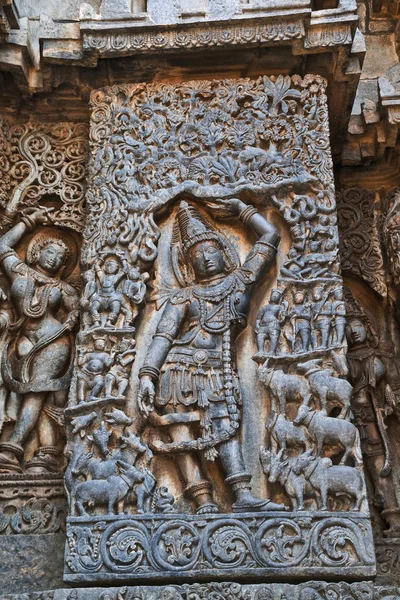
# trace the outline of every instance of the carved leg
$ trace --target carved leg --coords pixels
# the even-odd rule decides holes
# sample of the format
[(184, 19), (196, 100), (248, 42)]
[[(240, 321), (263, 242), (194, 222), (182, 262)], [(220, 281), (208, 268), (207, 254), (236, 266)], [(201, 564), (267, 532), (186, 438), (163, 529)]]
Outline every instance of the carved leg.
[(265, 343), (267, 338), (267, 334), (263, 332), (259, 332), (256, 337), (257, 339), (257, 345), (258, 353), (256, 354), (262, 355), (266, 354), (265, 353)]
[(111, 397), (113, 396), (112, 391), (113, 386), (116, 380), (115, 381), (115, 377), (113, 374), (109, 374), (106, 376), (105, 383), (105, 396), (107, 397)]
[(276, 355), (280, 335), (280, 331), (274, 331), (274, 332), (270, 334), (270, 354)]
[(38, 422), (47, 393), (43, 392), (38, 393), (29, 393), (24, 395), (21, 413), (18, 419), (15, 427), (8, 441), (19, 444), (22, 446)]
[(328, 326), (326, 326), (321, 328), (321, 347), (325, 349), (328, 347), (329, 340), (329, 336), (330, 330)]
[[(175, 459), (182, 477), (186, 485), (184, 493), (193, 501), (197, 508), (197, 512), (212, 513), (219, 512), (219, 506), (213, 501), (212, 490), (212, 484), (206, 479), (198, 456), (193, 453), (183, 453), (176, 455)], [(169, 427), (169, 434), (172, 440), (176, 442), (188, 441), (194, 439), (189, 425), (181, 425), (174, 425)]]
[[(226, 483), (230, 486), (235, 496), (235, 502), (233, 506), (233, 512), (272, 510), (285, 510), (284, 504), (276, 504), (268, 499), (262, 500), (256, 497), (251, 494), (251, 475), (247, 471), (244, 463), (240, 441), (236, 437), (219, 445), (219, 449), (220, 457), (226, 479)], [(215, 432), (218, 432), (222, 429), (226, 429), (227, 419), (214, 419)]]
[(77, 382), (77, 388), (78, 404), (85, 402), (86, 398), (87, 387), (87, 383), (86, 379), (82, 377), (78, 377)]
[(328, 488), (325, 482), (321, 482), (320, 485), (321, 506), (320, 509), (321, 511), (325, 511), (328, 510), (327, 502), (328, 498)]
[(345, 465), (347, 460), (352, 453), (352, 448), (350, 447), (346, 447), (345, 450), (345, 452), (339, 464), (341, 465)]
[(89, 516), (89, 515), (85, 508), (82, 500), (77, 499), (76, 502), (76, 507), (78, 510), (79, 515), (84, 516)]
[[(298, 486), (296, 486), (297, 499), (298, 507), (297, 505), (297, 510), (305, 510), (304, 509), (304, 483), (303, 486), (301, 482), (299, 482)], [(295, 506), (293, 506), (293, 510), (296, 510)]]
[(98, 397), (101, 393), (104, 387), (104, 377), (99, 375), (95, 377), (94, 382), (91, 393), (88, 399), (90, 401)]
[(124, 397), (127, 389), (128, 385), (129, 382), (127, 378), (122, 378), (124, 379), (121, 379), (118, 385), (118, 392), (117, 390), (118, 397)]
[(92, 318), (93, 324), (98, 327), (101, 323), (101, 319), (100, 314), (101, 304), (100, 300), (92, 300), (92, 301), (89, 308), (89, 313)]
[(106, 325), (110, 326), (114, 325), (117, 320), (120, 313), (121, 306), (120, 301), (113, 301), (111, 304), (111, 310), (108, 316), (107, 320)]
[(311, 329), (309, 328), (302, 328), (299, 333), (300, 333), (301, 342), (303, 351), (307, 351), (309, 349), (310, 343), (311, 333)]

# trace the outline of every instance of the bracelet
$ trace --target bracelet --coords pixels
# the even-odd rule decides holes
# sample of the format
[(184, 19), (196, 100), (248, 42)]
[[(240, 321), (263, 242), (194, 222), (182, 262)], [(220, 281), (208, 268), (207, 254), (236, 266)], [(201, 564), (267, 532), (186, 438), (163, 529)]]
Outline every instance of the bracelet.
[(16, 252), (12, 249), (9, 247), (4, 247), (0, 248), (0, 262), (6, 259), (7, 257), (12, 256), (17, 256)]
[(156, 332), (154, 336), (152, 337), (157, 338), (164, 338), (171, 342), (173, 342), (175, 338), (170, 334), (166, 332)]
[(243, 222), (243, 223), (247, 224), (251, 218), (252, 217), (257, 214), (258, 214), (258, 212), (254, 207), (250, 205), (251, 206), (247, 206), (239, 213), (239, 217)]
[(141, 377), (144, 375), (150, 376), (153, 380), (159, 379), (158, 378), (160, 374), (160, 370), (158, 368), (146, 365), (144, 365), (139, 371), (139, 377)]
[(25, 226), (29, 232), (33, 231), (36, 225), (35, 223), (29, 215), (24, 214), (21, 218), (20, 222), (22, 222)]
[(257, 240), (256, 244), (259, 244), (264, 245), (269, 247), (275, 252), (277, 251), (277, 247), (270, 243), (263, 240)]

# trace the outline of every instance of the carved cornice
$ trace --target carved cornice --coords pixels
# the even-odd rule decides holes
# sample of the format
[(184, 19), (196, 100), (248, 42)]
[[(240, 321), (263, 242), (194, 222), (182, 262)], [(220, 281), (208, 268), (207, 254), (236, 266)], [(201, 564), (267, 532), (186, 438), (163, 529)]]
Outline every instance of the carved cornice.
[(137, 30), (137, 24), (130, 29), (120, 32), (113, 32), (98, 30), (92, 30), (86, 25), (81, 27), (83, 34), (83, 52), (92, 52), (100, 56), (120, 56), (127, 53), (156, 52), (163, 50), (172, 50), (235, 46), (239, 45), (252, 46), (277, 41), (286, 41), (303, 38), (305, 34), (304, 22), (302, 18), (292, 18), (287, 20), (283, 19), (253, 22), (254, 21), (228, 24), (218, 23), (207, 25), (188, 26), (170, 29), (162, 29), (156, 28)]

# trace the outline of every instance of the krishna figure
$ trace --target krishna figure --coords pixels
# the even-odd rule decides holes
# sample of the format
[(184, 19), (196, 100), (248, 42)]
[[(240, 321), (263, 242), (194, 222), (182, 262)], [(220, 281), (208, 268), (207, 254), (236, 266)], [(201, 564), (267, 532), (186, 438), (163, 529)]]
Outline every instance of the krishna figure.
[(235, 499), (232, 509), (236, 512), (272, 510), (283, 510), (284, 505), (254, 497), (251, 492), (251, 474), (246, 470), (239, 438), (241, 396), (234, 352), (236, 338), (245, 327), (253, 289), (275, 257), (279, 239), (278, 231), (252, 206), (248, 206), (238, 199), (220, 200), (207, 204), (211, 212), (220, 217), (237, 217), (254, 232), (258, 239), (242, 265), (235, 250), (227, 238), (218, 231), (192, 206), (182, 200), (174, 226), (172, 245), (172, 267), (181, 288), (169, 298), (163, 312), (140, 374), (139, 409), (152, 426), (162, 426), (169, 438), (169, 442), (153, 441), (153, 448), (162, 453), (174, 453), (180, 474), (185, 484), (185, 495), (193, 501), (199, 514), (216, 513), (220, 510), (213, 498), (211, 482), (205, 477), (199, 454), (203, 452), (207, 460), (212, 461), (219, 455), (226, 482), (232, 489)]

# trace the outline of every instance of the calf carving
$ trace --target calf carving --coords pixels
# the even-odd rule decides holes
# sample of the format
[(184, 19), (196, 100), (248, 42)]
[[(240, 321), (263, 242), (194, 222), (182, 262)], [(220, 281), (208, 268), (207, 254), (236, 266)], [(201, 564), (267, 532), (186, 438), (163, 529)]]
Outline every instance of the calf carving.
[(144, 481), (144, 475), (135, 467), (122, 462), (123, 461), (116, 461), (120, 474), (111, 476), (106, 479), (93, 480), (89, 480), (79, 483), (76, 487), (75, 497), (76, 501), (76, 506), (80, 515), (88, 515), (85, 505), (107, 504), (108, 510), (108, 514), (122, 513), (124, 509), (125, 500), (135, 485)]
[(315, 492), (312, 487), (308, 483), (302, 474), (298, 474), (294, 471), (294, 467), (297, 457), (287, 457), (283, 448), (276, 454), (271, 450), (261, 446), (260, 455), (260, 459), (264, 472), (268, 477), (269, 483), (280, 483), (285, 489), (287, 495), (291, 502), (293, 510), (305, 511), (304, 500), (308, 497), (315, 496)]
[(286, 407), (288, 402), (292, 402), (301, 403), (305, 401), (308, 402), (310, 398), (310, 390), (306, 378), (296, 375), (287, 374), (281, 369), (276, 369), (268, 367), (267, 360), (259, 371), (260, 379), (271, 393), (271, 409), (277, 413), (279, 405), (279, 412), (282, 416), (286, 414)]
[[(314, 359), (297, 365), (299, 372), (304, 374), (308, 381), (311, 393), (320, 403), (321, 410), (326, 412), (327, 408), (327, 402), (330, 401), (341, 406), (341, 411), (338, 418), (342, 419), (346, 418), (350, 408), (350, 403), (353, 389), (351, 385), (348, 381), (332, 376), (333, 371), (330, 369), (324, 369), (321, 365), (321, 359)], [(309, 400), (305, 400), (305, 404), (309, 404)]]
[(343, 496), (354, 498), (354, 511), (360, 511), (362, 503), (364, 499), (364, 485), (362, 473), (353, 467), (333, 465), (329, 458), (321, 458), (314, 456), (312, 450), (308, 450), (299, 456), (294, 464), (293, 469), (296, 475), (302, 475), (315, 491), (319, 492), (320, 498), (320, 503), (319, 510), (325, 511), (328, 510), (328, 496)]
[(273, 442), (275, 443), (275, 447), (285, 450), (289, 447), (299, 447), (307, 450), (310, 446), (308, 433), (305, 427), (296, 426), (283, 415), (271, 412), (266, 422), (266, 428)]
[(316, 452), (317, 456), (321, 456), (325, 444), (335, 445), (340, 444), (345, 451), (339, 464), (344, 465), (349, 457), (353, 457), (357, 465), (362, 465), (362, 457), (360, 449), (360, 439), (358, 429), (351, 423), (345, 420), (326, 416), (323, 412), (319, 412), (304, 404), (299, 407), (297, 415), (294, 421), (295, 426), (305, 425), (311, 440), (316, 443)]

